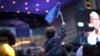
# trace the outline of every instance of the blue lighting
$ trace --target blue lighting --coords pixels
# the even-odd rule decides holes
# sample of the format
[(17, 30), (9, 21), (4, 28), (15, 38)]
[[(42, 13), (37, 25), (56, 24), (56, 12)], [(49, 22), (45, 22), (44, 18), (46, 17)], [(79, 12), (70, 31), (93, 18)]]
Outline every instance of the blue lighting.
[[(44, 11), (49, 10), (57, 4), (57, 2), (59, 2), (61, 6), (62, 9), (65, 5), (69, 5), (69, 4), (74, 2), (78, 0), (60, 0), (60, 2), (57, 0), (26, 0), (28, 1), (24, 0), (0, 0), (0, 11), (6, 12), (4, 11), (13, 12), (17, 12), (15, 11), (19, 10), (21, 14), (21, 12), (24, 13), (22, 12), (27, 13), (27, 10), (31, 12), (30, 13), (42, 15), (46, 15), (48, 13)], [(36, 12), (36, 8), (39, 8), (39, 12), (37, 12), (38, 10)], [(25, 9), (25, 7), (26, 7), (26, 8)]]

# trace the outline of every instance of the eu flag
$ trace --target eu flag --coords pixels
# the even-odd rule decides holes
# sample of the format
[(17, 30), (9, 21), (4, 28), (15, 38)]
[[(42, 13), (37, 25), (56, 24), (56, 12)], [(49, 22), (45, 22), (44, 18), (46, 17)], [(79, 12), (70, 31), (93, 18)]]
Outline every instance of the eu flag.
[(50, 25), (54, 20), (58, 19), (58, 18), (61, 13), (59, 5), (58, 4), (56, 5), (51, 9), (47, 15), (46, 15), (45, 19)]

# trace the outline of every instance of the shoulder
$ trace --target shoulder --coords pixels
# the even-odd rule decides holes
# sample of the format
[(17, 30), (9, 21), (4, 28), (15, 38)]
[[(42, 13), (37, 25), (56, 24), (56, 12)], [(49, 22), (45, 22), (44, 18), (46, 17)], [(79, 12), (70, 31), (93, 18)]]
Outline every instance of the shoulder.
[(62, 38), (59, 36), (55, 36), (54, 39), (59, 40)]
[(56, 42), (60, 42), (61, 38), (60, 36), (56, 36), (52, 38), (51, 41)]
[(89, 35), (94, 32), (92, 31), (88, 31), (87, 34)]
[(92, 37), (96, 36), (95, 31), (88, 31), (90, 32), (86, 32), (88, 33), (88, 37)]

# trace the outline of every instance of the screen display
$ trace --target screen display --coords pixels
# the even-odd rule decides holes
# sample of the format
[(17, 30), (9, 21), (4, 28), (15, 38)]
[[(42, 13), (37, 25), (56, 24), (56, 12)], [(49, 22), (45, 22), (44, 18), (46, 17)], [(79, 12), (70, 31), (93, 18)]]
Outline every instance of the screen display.
[(99, 16), (100, 14), (100, 10), (91, 10), (83, 9), (79, 9), (81, 10), (76, 10), (75, 13), (75, 17), (77, 29), (78, 31), (77, 30), (78, 34), (79, 43), (82, 44), (88, 43), (92, 45), (93, 45), (97, 44), (95, 43), (100, 40), (100, 33), (99, 35), (100, 31), (100, 20)]

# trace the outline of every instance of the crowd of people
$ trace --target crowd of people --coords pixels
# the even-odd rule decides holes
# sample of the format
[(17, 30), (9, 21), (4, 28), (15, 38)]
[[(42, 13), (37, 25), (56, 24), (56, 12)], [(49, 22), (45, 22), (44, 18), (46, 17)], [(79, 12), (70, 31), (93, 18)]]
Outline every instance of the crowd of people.
[(15, 42), (15, 37), (14, 35), (10, 30), (6, 29), (1, 29), (0, 32), (0, 56), (100, 56), (100, 44), (99, 40), (100, 42), (99, 38), (100, 39), (99, 35), (100, 37), (99, 33), (100, 29), (99, 31), (100, 25), (100, 19), (98, 14), (94, 11), (93, 10), (90, 14), (90, 21), (93, 25), (94, 27), (94, 31), (90, 33), (88, 37), (87, 38), (88, 43), (83, 44), (85, 45), (80, 45), (76, 43), (72, 44), (74, 43), (67, 43), (63, 45), (61, 45), (62, 40), (65, 38), (66, 34), (66, 24), (63, 20), (62, 22), (61, 33), (59, 34), (57, 34), (57, 31), (55, 27), (53, 26), (47, 27), (45, 30), (45, 35), (47, 39), (45, 43), (44, 44), (44, 49), (37, 49), (39, 48), (31, 49), (29, 48), (25, 50), (25, 53), (23, 49), (17, 50), (11, 45), (14, 45), (16, 41)]

